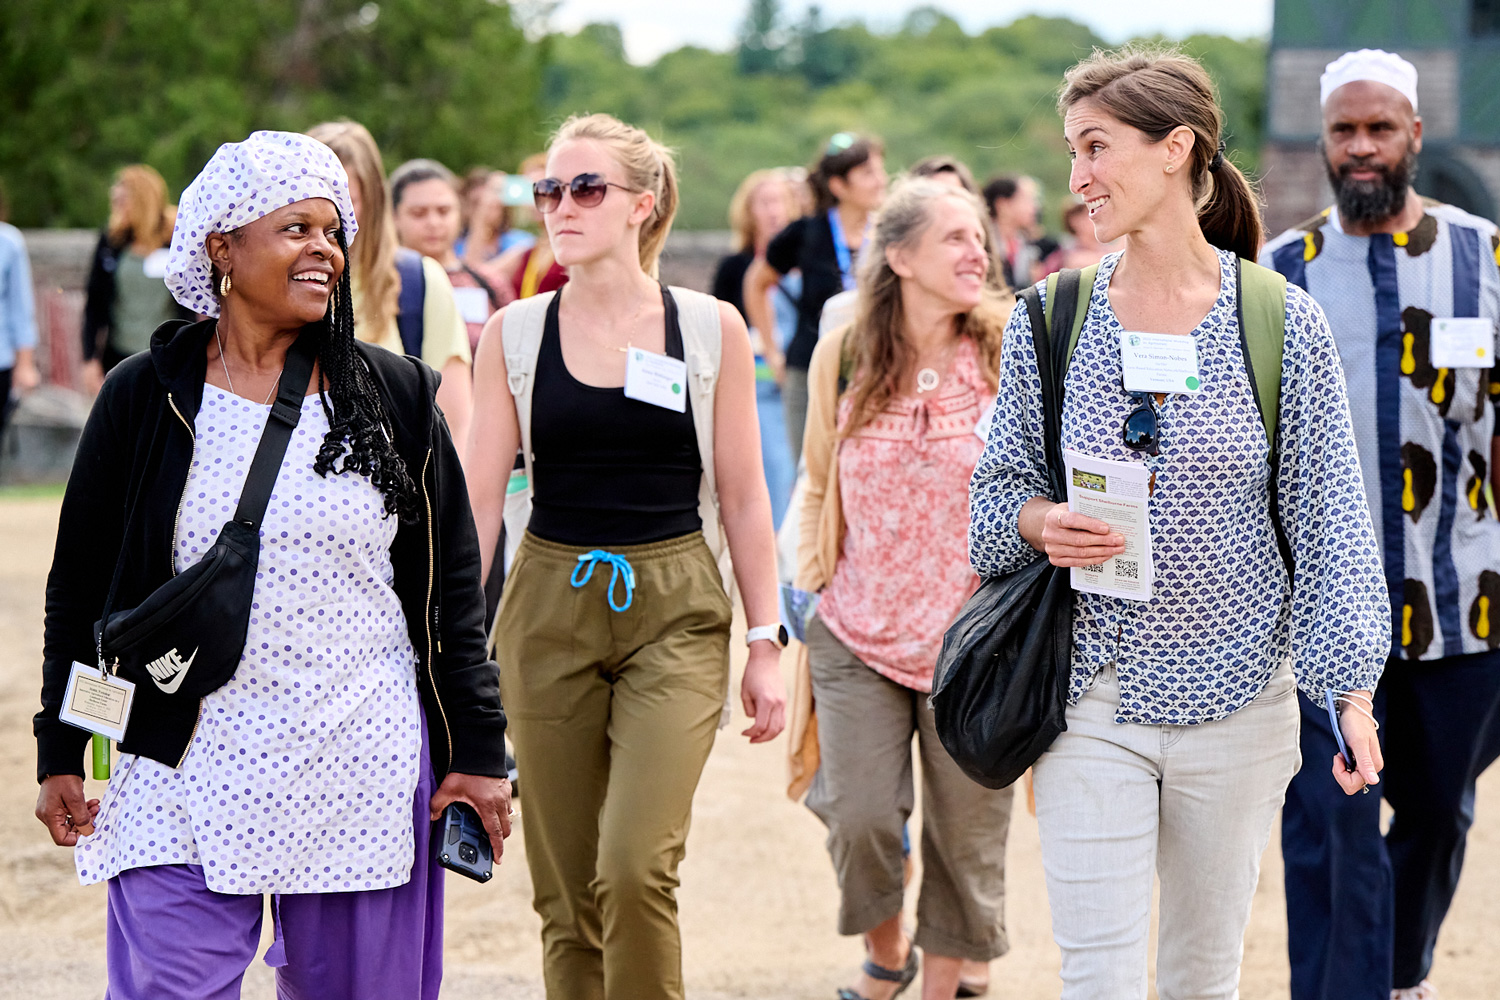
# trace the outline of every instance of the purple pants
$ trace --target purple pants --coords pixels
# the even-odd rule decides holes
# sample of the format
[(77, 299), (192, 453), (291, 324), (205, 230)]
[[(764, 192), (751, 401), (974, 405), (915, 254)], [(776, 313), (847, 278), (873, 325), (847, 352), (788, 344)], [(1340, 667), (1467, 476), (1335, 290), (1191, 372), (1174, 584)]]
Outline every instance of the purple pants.
[[(277, 1000), (365, 1000), (372, 997), (437, 1000), (442, 972), (443, 869), (432, 862), (428, 803), (434, 791), (424, 722), (418, 782), (414, 798), (415, 857), (410, 881), (400, 887), (371, 891), (276, 895), (272, 905), (279, 927), (266, 963), (277, 968)], [(200, 866), (171, 865), (126, 870), (107, 882), (107, 1000), (239, 1000), (242, 979), (259, 946), (263, 896), (219, 894), (208, 889)]]

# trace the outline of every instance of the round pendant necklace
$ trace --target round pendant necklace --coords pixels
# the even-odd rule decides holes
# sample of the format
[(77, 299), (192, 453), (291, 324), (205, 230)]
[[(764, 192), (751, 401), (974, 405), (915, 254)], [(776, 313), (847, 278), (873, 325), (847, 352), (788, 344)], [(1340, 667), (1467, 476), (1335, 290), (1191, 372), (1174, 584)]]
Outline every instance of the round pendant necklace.
[(916, 386), (919, 393), (932, 391), (938, 387), (941, 381), (939, 373), (934, 368), (923, 368), (918, 371), (916, 378)]

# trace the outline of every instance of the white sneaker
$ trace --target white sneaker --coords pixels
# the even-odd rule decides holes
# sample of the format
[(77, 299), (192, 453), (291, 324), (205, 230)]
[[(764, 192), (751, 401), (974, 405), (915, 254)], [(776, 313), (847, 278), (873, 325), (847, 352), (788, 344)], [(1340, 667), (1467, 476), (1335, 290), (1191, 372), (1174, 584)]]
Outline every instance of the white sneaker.
[(1435, 986), (1429, 981), (1425, 979), (1416, 986), (1400, 989), (1394, 989), (1391, 993), (1391, 1000), (1438, 1000), (1439, 995)]

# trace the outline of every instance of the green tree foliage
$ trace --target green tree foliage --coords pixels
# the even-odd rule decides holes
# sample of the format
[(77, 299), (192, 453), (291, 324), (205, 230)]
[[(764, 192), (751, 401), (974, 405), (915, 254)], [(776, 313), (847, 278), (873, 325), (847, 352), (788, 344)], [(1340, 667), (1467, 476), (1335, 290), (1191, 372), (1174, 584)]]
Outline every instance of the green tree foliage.
[[(1068, 162), (1054, 103), (1063, 71), (1102, 42), (1084, 23), (1034, 15), (971, 35), (938, 7), (917, 6), (890, 32), (878, 32), (857, 21), (830, 24), (816, 6), (791, 23), (780, 0), (747, 0), (736, 47), (724, 53), (686, 46), (645, 67), (629, 64), (619, 27), (596, 23), (570, 35), (545, 35), (546, 0), (242, 0), (236, 4), (189, 0), (0, 0), (0, 172), (11, 194), (13, 219), (23, 225), (99, 225), (111, 176), (123, 164), (146, 161), (163, 172), (175, 196), (217, 146), (259, 128), (303, 129), (328, 118), (351, 117), (371, 127), (390, 167), (412, 156), (432, 156), (459, 170), (479, 162), (507, 168), (544, 145), (547, 133), (569, 114), (604, 110), (641, 125), (678, 149), (683, 178), (682, 228), (722, 228), (730, 195), (744, 174), (760, 167), (809, 163), (833, 132), (856, 129), (883, 136), (893, 170), (934, 152), (960, 156), (983, 178), (1002, 171), (1038, 176), (1054, 209), (1066, 198)], [(1205, 61), (1221, 89), (1233, 157), (1253, 171), (1260, 139), (1266, 54), (1264, 42), (1195, 35), (1181, 44)]]
[[(723, 54), (690, 47), (665, 55), (652, 65), (637, 68), (625, 60), (617, 28), (595, 25), (569, 36), (554, 36), (543, 101), (550, 124), (580, 111), (607, 111), (646, 128), (678, 150), (684, 181), (679, 226), (690, 229), (723, 228), (730, 195), (744, 174), (761, 167), (809, 163), (831, 134), (845, 129), (872, 132), (886, 139), (890, 167), (898, 169), (933, 152), (963, 157), (982, 179), (1000, 172), (1028, 173), (1041, 179), (1051, 209), (1067, 200), (1068, 159), (1054, 103), (1064, 70), (1104, 42), (1085, 25), (1067, 19), (1033, 15), (971, 35), (936, 6), (916, 7), (892, 33), (876, 33), (860, 22), (828, 24), (816, 6), (789, 26), (776, 0), (750, 0), (736, 50)], [(1231, 156), (1244, 168), (1255, 170), (1260, 142), (1266, 55), (1265, 42), (1196, 35), (1179, 44), (1204, 61), (1222, 93)]]
[[(389, 167), (417, 155), (437, 157), (458, 170), (476, 163), (511, 164), (537, 142), (543, 68), (550, 42), (529, 42), (504, 3), (487, 0), (254, 0), (235, 3), (200, 3), (187, 0), (2, 0), (0, 14), (0, 170), (11, 192), (13, 221), (23, 225), (99, 225), (107, 209), (106, 189), (116, 168), (141, 161), (160, 169), (175, 195), (218, 145), (260, 128), (304, 129), (321, 120), (346, 116), (364, 122), (380, 142)], [(611, 57), (623, 64), (623, 49)]]

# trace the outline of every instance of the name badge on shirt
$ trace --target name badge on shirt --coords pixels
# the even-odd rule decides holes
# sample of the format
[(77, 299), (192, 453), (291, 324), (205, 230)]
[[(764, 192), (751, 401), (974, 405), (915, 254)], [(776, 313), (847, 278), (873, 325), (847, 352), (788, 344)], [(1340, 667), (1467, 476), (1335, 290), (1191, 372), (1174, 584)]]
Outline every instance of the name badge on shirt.
[(626, 397), (682, 413), (687, 409), (687, 367), (684, 361), (632, 347), (628, 351), (624, 393)]
[(1437, 368), (1489, 368), (1495, 363), (1495, 326), (1493, 320), (1486, 318), (1435, 318), (1431, 321), (1430, 356), (1432, 365)]
[(995, 411), (998, 407), (992, 403), (983, 413), (975, 425), (974, 432), (980, 441), (987, 443), (989, 434), (994, 422)]
[(132, 682), (102, 672), (98, 669), (75, 661), (72, 666), (59, 716), (62, 721), (119, 742), (124, 738), (133, 701), (135, 686)]
[(1196, 393), (1201, 387), (1195, 340), (1192, 335), (1172, 335), (1124, 331), (1120, 335), (1125, 390), (1129, 392)]
[(453, 287), (453, 293), (464, 323), (481, 324), (487, 321), (491, 313), (491, 305), (488, 293), (483, 288), (469, 287)]
[(164, 280), (167, 274), (167, 266), (170, 253), (164, 247), (151, 252), (143, 260), (143, 272), (145, 277)]

